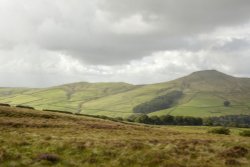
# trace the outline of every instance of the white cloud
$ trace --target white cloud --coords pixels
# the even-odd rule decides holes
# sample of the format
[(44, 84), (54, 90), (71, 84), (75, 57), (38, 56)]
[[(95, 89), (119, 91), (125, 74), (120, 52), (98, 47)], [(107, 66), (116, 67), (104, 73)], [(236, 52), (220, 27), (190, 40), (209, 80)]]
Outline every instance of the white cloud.
[(154, 30), (154, 26), (144, 21), (142, 15), (138, 14), (135, 14), (127, 18), (125, 18), (121, 20), (120, 21), (113, 24), (113, 29), (115, 33), (122, 34), (132, 34), (136, 35), (141, 34), (148, 33)]
[[(120, 81), (138, 84), (161, 82), (174, 79), (198, 70), (211, 69), (216, 69), (227, 73), (245, 76), (250, 76), (250, 68), (248, 64), (250, 60), (249, 51), (247, 52), (241, 53), (241, 56), (233, 54), (223, 54), (219, 51), (196, 51), (194, 52), (182, 50), (168, 51), (159, 51), (143, 58), (131, 61), (127, 64), (121, 65), (114, 65), (110, 66), (106, 65), (91, 65), (83, 63), (71, 56), (63, 53), (44, 51), (34, 46), (26, 47), (20, 46), (11, 51), (0, 52), (0, 55), (7, 55), (5, 56), (0, 56), (0, 61), (5, 63), (0, 67), (1, 79), (0, 79), (2, 86), (30, 86), (34, 87), (39, 86), (48, 86), (72, 82), (82, 81), (101, 82), (99, 81), (109, 82), (113, 81), (115, 82)], [(31, 53), (36, 55), (36, 57), (30, 56)], [(17, 52), (25, 56), (20, 57)], [(237, 57), (238, 62), (234, 63)]]
[(196, 70), (209, 69), (217, 69), (232, 74), (243, 76), (250, 76), (250, 69), (248, 63), (250, 59), (250, 25), (249, 21), (250, 11), (250, 2), (243, 0), (213, 0), (209, 1), (193, 0), (186, 2), (179, 0), (154, 0), (121, 1), (113, 0), (76, 0), (72, 1), (64, 0), (22, 0), (0, 0), (0, 62), (1, 86), (46, 86), (78, 81), (123, 81), (137, 84), (159, 82), (176, 78)]

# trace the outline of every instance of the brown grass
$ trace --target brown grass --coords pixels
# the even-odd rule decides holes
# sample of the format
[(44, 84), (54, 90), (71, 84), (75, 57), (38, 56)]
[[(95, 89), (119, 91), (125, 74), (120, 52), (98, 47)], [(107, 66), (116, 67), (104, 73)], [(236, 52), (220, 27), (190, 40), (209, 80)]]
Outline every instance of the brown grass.
[(36, 160), (40, 161), (43, 160), (48, 161), (54, 163), (58, 162), (60, 159), (58, 155), (49, 153), (41, 153), (43, 154), (39, 154), (36, 158)]
[(235, 146), (229, 149), (225, 150), (221, 153), (220, 154), (222, 157), (237, 158), (245, 157), (248, 153), (248, 149), (240, 146)]
[(248, 138), (235, 135), (226, 136), (206, 133), (209, 128), (203, 127), (184, 127), (162, 126), (150, 126), (138, 124), (133, 124), (117, 122), (81, 116), (68, 115), (57, 113), (50, 113), (43, 111), (29, 110), (6, 107), (0, 107), (0, 167), (19, 166), (47, 166), (51, 165), (62, 166), (72, 166), (76, 167), (87, 166), (107, 166), (112, 167), (119, 166), (138, 166), (191, 167), (214, 167), (235, 166), (240, 165), (244, 167), (250, 166), (250, 157), (249, 152), (250, 146), (250, 142)]

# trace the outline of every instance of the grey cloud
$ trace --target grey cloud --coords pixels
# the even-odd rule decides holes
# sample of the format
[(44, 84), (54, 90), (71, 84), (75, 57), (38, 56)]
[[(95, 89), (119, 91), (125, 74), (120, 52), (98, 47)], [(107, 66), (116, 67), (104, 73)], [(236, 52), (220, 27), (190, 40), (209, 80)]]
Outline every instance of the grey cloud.
[[(72, 55), (91, 63), (102, 64), (110, 64), (125, 63), (133, 59), (137, 59), (149, 55), (153, 52), (160, 50), (191, 49), (201, 49), (202, 41), (197, 40), (196, 37), (199, 33), (209, 32), (221, 26), (227, 26), (236, 25), (248, 21), (250, 14), (250, 3), (245, 1), (237, 1), (233, 0), (229, 1), (201, 1), (197, 0), (187, 1), (176, 1), (171, 0), (167, 1), (156, 1), (144, 0), (134, 1), (130, 0), (121, 2), (122, 1), (100, 1), (98, 8), (110, 14), (110, 17), (107, 18), (110, 24), (117, 22), (130, 17), (136, 14), (142, 15), (145, 22), (156, 27), (155, 31), (141, 35), (135, 34), (130, 35), (126, 34), (116, 34), (111, 32), (99, 31), (98, 32), (92, 31), (89, 32), (91, 36), (86, 37), (76, 36), (76, 39), (70, 39), (64, 42), (55, 42), (57, 43), (56, 47), (51, 46), (59, 50), (65, 48), (69, 51)], [(127, 25), (129, 29), (135, 25)], [(195, 46), (191, 44), (195, 42)], [(50, 40), (46, 39), (45, 42)]]
[(224, 52), (238, 52), (239, 50), (243, 51), (241, 50), (248, 50), (250, 45), (250, 40), (248, 39), (242, 39), (234, 38), (230, 40), (231, 41), (226, 42), (221, 46), (217, 46), (216, 48), (216, 45), (213, 49)]
[[(106, 0), (84, 1), (78, 0), (69, 2), (65, 0), (61, 1), (38, 0), (38, 1), (25, 0), (21, 2), (12, 0), (10, 1), (2, 1), (1, 5), (4, 10), (0, 13), (0, 18), (5, 21), (0, 27), (0, 47), (5, 48), (10, 48), (16, 45), (27, 43), (31, 43), (46, 50), (52, 50), (66, 53), (85, 62), (97, 64), (122, 64), (127, 63), (131, 60), (147, 56), (156, 51), (161, 50), (171, 50), (182, 49), (186, 50), (201, 49), (203, 45), (196, 37), (201, 33), (208, 33), (222, 26), (235, 26), (246, 23), (249, 19), (250, 13), (250, 2), (243, 0), (223, 0), (219, 1), (213, 0), (209, 1), (193, 0), (188, 1), (174, 0), (157, 0), (153, 1), (149, 0), (139, 0), (135, 1), (129, 0), (118, 1), (114, 0)], [(138, 16), (142, 24), (141, 30), (131, 33), (136, 28), (138, 20), (133, 20), (134, 16)], [(148, 26), (153, 28), (142, 33)], [(128, 30), (130, 32), (122, 32)]]
[[(95, 65), (83, 64), (77, 59), (73, 59), (69, 56), (56, 53), (58, 52), (49, 52), (38, 49), (29, 49), (25, 52), (21, 52), (22, 49), (17, 48), (16, 51), (0, 53), (0, 55), (5, 54), (7, 57), (0, 56), (0, 61), (5, 62), (0, 68), (1, 79), (0, 80), (1, 86), (18, 86), (43, 87), (57, 85), (67, 83), (83, 81), (96, 82), (126, 82), (136, 84), (140, 84), (162, 82), (174, 79), (198, 70), (212, 69), (216, 69), (229, 74), (241, 76), (250, 76), (250, 69), (249, 65), (250, 57), (249, 55), (250, 51), (239, 51), (237, 56), (233, 53), (223, 53), (219, 51), (195, 51), (195, 52), (175, 50), (176, 51), (165, 51), (157, 52), (150, 56), (145, 57), (141, 59), (135, 60), (123, 65)], [(21, 59), (17, 53), (17, 52), (24, 55)], [(33, 55), (26, 55), (32, 51)], [(37, 57), (33, 57), (35, 53)]]
[(76, 0), (72, 1), (64, 0), (0, 0), (0, 60), (1, 64), (0, 69), (1, 77), (0, 81), (2, 85), (19, 86), (49, 86), (63, 83), (79, 81), (121, 81), (139, 84), (146, 83), (160, 82), (176, 78), (197, 70), (208, 69), (217, 69), (227, 73), (245, 76), (250, 76), (249, 68), (250, 56), (249, 48), (250, 44), (250, 1), (244, 0), (191, 0), (187, 1), (179, 0), (90, 0)]
[(244, 22), (249, 19), (249, 14), (250, 2), (243, 0), (219, 0), (221, 1), (213, 0), (208, 1), (194, 0), (185, 1), (179, 0), (153, 0), (155, 1), (147, 0), (136, 0), (138, 1), (128, 0), (122, 2), (114, 0), (105, 0), (102, 6), (103, 8), (112, 13), (118, 19), (125, 17), (127, 17), (132, 14), (139, 13), (143, 15), (145, 20), (151, 22), (149, 21), (165, 26), (161, 28), (165, 31), (173, 33), (173, 32), (182, 33), (202, 31), (206, 30), (210, 30), (219, 26), (224, 26), (238, 24)]

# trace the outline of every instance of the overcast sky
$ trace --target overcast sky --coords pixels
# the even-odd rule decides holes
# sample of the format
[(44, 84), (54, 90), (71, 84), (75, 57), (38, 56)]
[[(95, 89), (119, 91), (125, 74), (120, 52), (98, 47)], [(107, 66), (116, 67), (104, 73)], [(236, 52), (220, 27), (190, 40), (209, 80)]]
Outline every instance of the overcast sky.
[(0, 0), (0, 87), (44, 87), (66, 83), (83, 81), (94, 82), (125, 82), (137, 84), (161, 82), (171, 80), (198, 70), (214, 69), (237, 76), (250, 77), (250, 0), (244, 0), (118, 0), (9, 0)]

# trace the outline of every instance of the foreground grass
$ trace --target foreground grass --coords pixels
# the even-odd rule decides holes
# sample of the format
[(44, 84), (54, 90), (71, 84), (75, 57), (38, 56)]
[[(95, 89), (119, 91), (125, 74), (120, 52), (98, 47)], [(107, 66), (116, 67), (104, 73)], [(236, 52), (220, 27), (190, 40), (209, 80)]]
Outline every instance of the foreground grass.
[(222, 135), (208, 134), (209, 127), (152, 126), (114, 122), (88, 117), (64, 115), (64, 114), (12, 108), (8, 107), (0, 107), (0, 167), (29, 166), (35, 167), (44, 166), (55, 166), (59, 167), (66, 166), (78, 167), (83, 166), (139, 166), (193, 167), (206, 167), (241, 166), (246, 167), (250, 166), (250, 141), (249, 137), (241, 137), (237, 134), (243, 129), (231, 129), (232, 133), (230, 136)]

